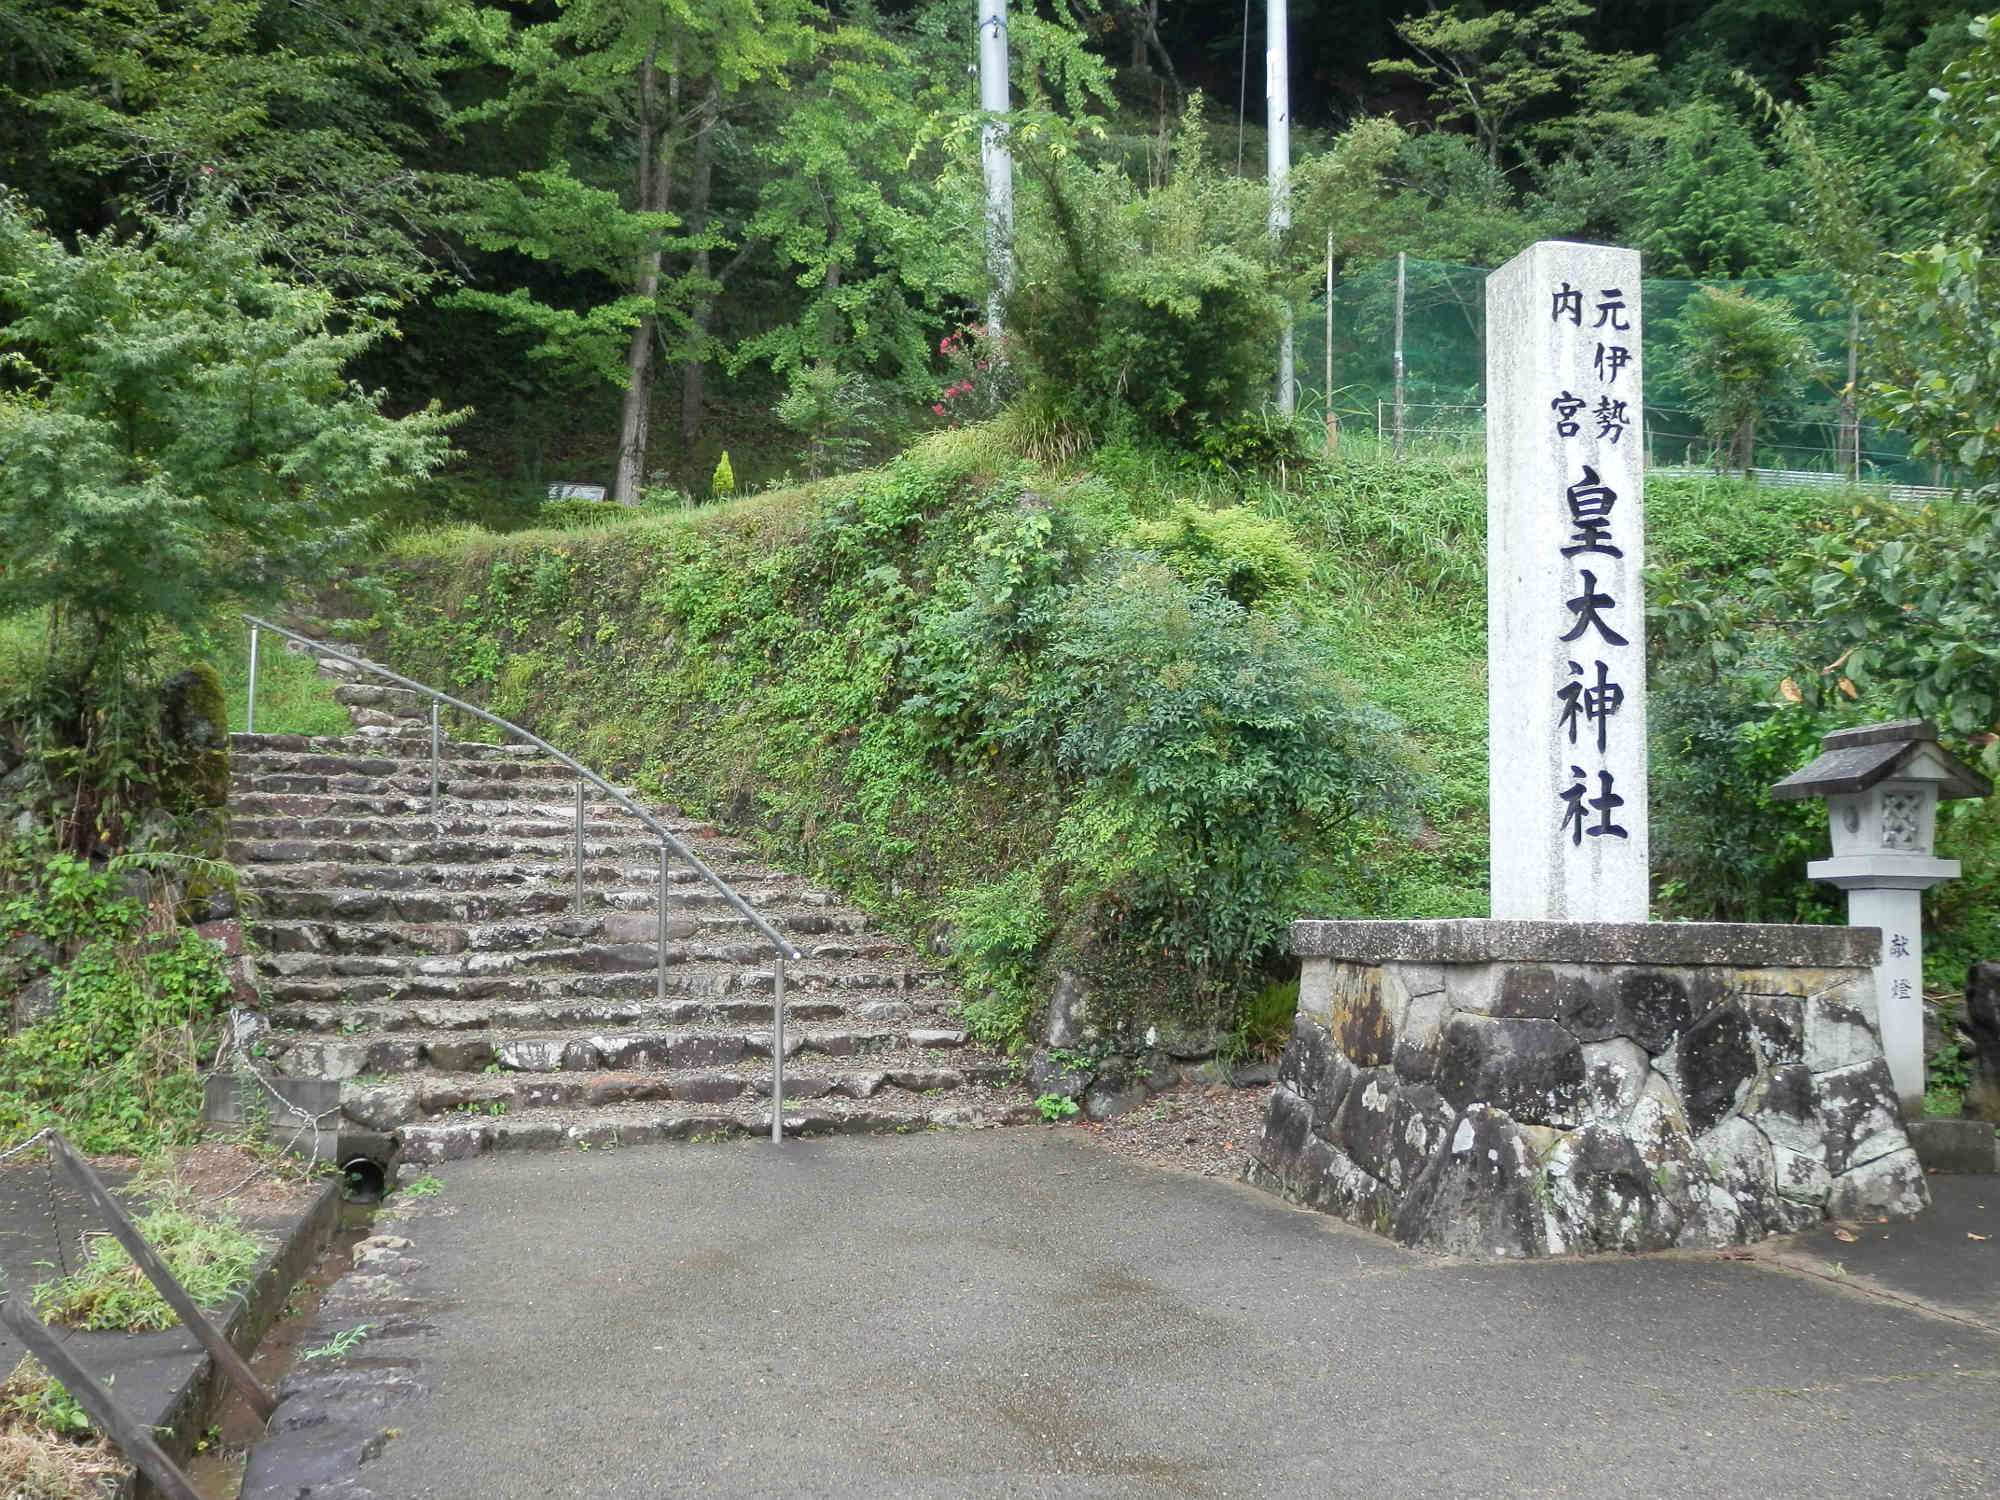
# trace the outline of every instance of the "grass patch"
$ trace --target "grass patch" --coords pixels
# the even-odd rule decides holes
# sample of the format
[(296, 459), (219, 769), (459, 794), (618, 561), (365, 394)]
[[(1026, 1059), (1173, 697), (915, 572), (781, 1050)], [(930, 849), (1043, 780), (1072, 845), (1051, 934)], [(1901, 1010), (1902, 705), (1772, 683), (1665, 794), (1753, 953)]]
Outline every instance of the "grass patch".
[[(260, 639), (257, 690), (257, 732), (264, 734), (293, 734), (313, 736), (338, 736), (350, 733), (351, 721), (345, 708), (333, 699), (334, 683), (320, 676), (312, 658), (285, 649), (283, 639), (265, 631)], [(219, 644), (210, 657), (223, 686), (230, 730), (240, 732), (246, 728), (248, 701), (248, 627), (218, 631)]]
[[(36, 1311), (47, 1321), (86, 1330), (146, 1331), (174, 1327), (177, 1316), (116, 1240), (107, 1235), (92, 1239), (86, 1261), (76, 1272), (37, 1284), (31, 1295)], [(135, 1220), (137, 1229), (200, 1308), (213, 1309), (248, 1284), (265, 1248), (232, 1214), (203, 1215), (184, 1204), (170, 1202)]]
[(24, 1359), (0, 1384), (0, 1495), (9, 1500), (98, 1500), (130, 1469), (108, 1442), (96, 1435), (82, 1410), (65, 1388), (31, 1359)]

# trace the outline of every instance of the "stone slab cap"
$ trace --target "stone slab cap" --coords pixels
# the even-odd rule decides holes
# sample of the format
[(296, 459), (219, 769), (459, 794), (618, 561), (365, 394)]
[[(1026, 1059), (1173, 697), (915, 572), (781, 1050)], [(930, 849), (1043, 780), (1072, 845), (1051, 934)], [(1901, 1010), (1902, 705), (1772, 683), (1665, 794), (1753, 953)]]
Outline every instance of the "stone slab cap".
[(1470, 964), (1498, 962), (1674, 965), (1718, 965), (1742, 968), (1872, 968), (1880, 957), (1881, 935), (1874, 927), (1712, 923), (1581, 923), (1463, 918), (1440, 920), (1298, 920), (1290, 926), (1292, 953), (1301, 958), (1321, 957), (1368, 964), (1391, 962)]
[(1899, 773), (1909, 778), (1936, 782), (1941, 801), (1991, 795), (1992, 782), (1938, 747), (1938, 730), (1931, 720), (1910, 719), (1837, 731), (1822, 738), (1823, 753), (1813, 762), (1773, 786), (1770, 794), (1777, 800), (1801, 800), (1861, 792)]

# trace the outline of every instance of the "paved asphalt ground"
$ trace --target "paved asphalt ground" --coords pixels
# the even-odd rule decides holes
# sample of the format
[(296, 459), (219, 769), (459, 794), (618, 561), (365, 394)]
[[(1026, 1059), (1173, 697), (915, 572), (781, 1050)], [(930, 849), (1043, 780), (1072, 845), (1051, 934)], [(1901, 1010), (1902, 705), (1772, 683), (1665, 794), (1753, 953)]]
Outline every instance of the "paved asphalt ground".
[[(1825, 1246), (1871, 1266), (1868, 1296), (1802, 1238), (1789, 1251), (1820, 1276), (1706, 1254), (1501, 1265), (1438, 1261), (1228, 1182), (1150, 1170), (1108, 1156), (1075, 1131), (1034, 1129), (766, 1145), (676, 1146), (489, 1159), (439, 1167), (447, 1187), (405, 1222), (438, 1332), (420, 1345), (429, 1398), (397, 1411), (398, 1437), (359, 1476), (370, 1491), (404, 1500), (685, 1496), (1814, 1496), (2000, 1495), (2000, 1326), (1992, 1296), (2000, 1259), (2000, 1178), (1933, 1179), (1949, 1196), (1929, 1257), (1905, 1237)], [(1962, 1304), (1926, 1313), (1891, 1296)], [(1960, 1269), (1930, 1274), (1945, 1253)]]

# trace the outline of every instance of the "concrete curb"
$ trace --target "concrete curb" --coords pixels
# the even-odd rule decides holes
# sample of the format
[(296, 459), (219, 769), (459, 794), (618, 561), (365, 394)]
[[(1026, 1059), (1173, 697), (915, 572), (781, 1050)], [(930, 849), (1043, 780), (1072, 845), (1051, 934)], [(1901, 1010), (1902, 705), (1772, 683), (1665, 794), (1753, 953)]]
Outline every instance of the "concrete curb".
[(1926, 1118), (1909, 1121), (1905, 1130), (1923, 1166), (1930, 1171), (1941, 1173), (2000, 1173), (2000, 1134), (1992, 1124), (1986, 1121), (1943, 1118)]
[[(295, 1220), (278, 1245), (260, 1261), (249, 1288), (219, 1322), (224, 1336), (247, 1358), (279, 1316), (293, 1286), (299, 1281), (338, 1226), (341, 1197), (341, 1181), (330, 1178), (307, 1210)], [(209, 1356), (201, 1352), (193, 1358), (186, 1376), (144, 1420), (154, 1428), (161, 1446), (176, 1463), (185, 1465), (208, 1418), (228, 1397), (230, 1385)], [(142, 1476), (134, 1476), (119, 1492), (123, 1500), (145, 1500), (157, 1492)]]

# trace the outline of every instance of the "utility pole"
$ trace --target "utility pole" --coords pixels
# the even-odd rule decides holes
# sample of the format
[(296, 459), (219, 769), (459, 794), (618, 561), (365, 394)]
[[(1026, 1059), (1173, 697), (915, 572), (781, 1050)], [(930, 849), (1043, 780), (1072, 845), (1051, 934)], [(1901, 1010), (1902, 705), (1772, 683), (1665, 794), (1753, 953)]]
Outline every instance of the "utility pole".
[[(1002, 310), (1013, 283), (1012, 240), (1012, 164), (1004, 126), (991, 117), (982, 130), (981, 144), (986, 193), (986, 242), (989, 288), (987, 322), (988, 336), (997, 339), (1002, 331)], [(1004, 115), (1010, 108), (1005, 0), (978, 0), (979, 65), (981, 108), (989, 117)]]
[[(1287, 0), (1267, 0), (1267, 172), (1270, 196), (1269, 231), (1275, 253), (1284, 232), (1290, 227), (1289, 188), (1289, 87)], [(1296, 394), (1292, 319), (1288, 300), (1280, 343), (1277, 394), (1279, 413), (1288, 420), (1294, 415)]]

